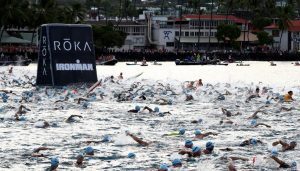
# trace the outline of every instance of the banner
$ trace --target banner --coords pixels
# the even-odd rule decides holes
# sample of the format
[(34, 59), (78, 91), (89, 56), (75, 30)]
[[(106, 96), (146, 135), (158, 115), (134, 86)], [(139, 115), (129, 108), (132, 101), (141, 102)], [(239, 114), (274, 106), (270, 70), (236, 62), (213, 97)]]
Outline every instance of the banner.
[[(67, 85), (73, 83), (92, 83), (97, 82), (97, 76), (95, 60), (95, 55), (93, 41), (92, 30), (91, 26), (87, 25), (69, 24), (48, 24), (42, 25), (41, 32), (40, 44), (39, 51), (39, 57), (37, 79), (37, 85), (49, 85), (58, 86)], [(44, 55), (43, 50), (44, 46), (47, 46), (48, 51), (47, 55)], [(49, 72), (50, 76), (47, 76), (43, 73), (44, 71)], [(46, 39), (46, 43), (43, 43), (44, 39)]]

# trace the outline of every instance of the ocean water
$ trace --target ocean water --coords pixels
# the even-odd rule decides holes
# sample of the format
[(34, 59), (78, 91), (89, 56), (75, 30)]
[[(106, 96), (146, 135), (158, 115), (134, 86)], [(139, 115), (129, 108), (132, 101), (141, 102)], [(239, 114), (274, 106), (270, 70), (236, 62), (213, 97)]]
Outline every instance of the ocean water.
[[(247, 62), (251, 66), (237, 66), (233, 64), (226, 66), (178, 66), (170, 62), (164, 62), (162, 66), (150, 65), (146, 67), (138, 66), (128, 66), (124, 63), (119, 63), (115, 66), (97, 66), (98, 79), (104, 79), (112, 75), (117, 77), (122, 71), (124, 78), (116, 83), (106, 82), (95, 90), (96, 98), (90, 98), (87, 109), (81, 104), (77, 104), (74, 100), (86, 92), (87, 87), (66, 87), (66, 89), (37, 88), (25, 83), (29, 81), (24, 75), (33, 78), (36, 74), (36, 64), (25, 67), (15, 67), (12, 74), (7, 73), (8, 67), (0, 67), (0, 89), (12, 90), (16, 94), (9, 94), (8, 102), (0, 102), (0, 170), (44, 170), (51, 165), (49, 158), (58, 157), (60, 161), (59, 170), (82, 170), (74, 165), (77, 155), (84, 152), (84, 148), (91, 145), (95, 150), (95, 155), (91, 157), (85, 157), (85, 170), (156, 170), (161, 163), (171, 164), (172, 159), (181, 157), (183, 165), (182, 170), (227, 170), (228, 160), (221, 158), (225, 156), (236, 156), (248, 158), (250, 161), (234, 161), (237, 170), (276, 170), (280, 166), (270, 159), (272, 142), (282, 139), (288, 142), (293, 141), (299, 142), (300, 134), (299, 129), (300, 113), (300, 66), (294, 66), (289, 62), (276, 62), (277, 66), (271, 66), (266, 62), (254, 62)], [(256, 128), (251, 128), (249, 116), (266, 103), (266, 98), (276, 93), (283, 94), (293, 89), (295, 101), (290, 103), (279, 103), (272, 100), (271, 105), (262, 109), (265, 114), (259, 112), (257, 122), (268, 124), (271, 128), (260, 126)], [(214, 153), (210, 155), (204, 155), (189, 161), (186, 156), (178, 156), (178, 151), (184, 148), (184, 141), (188, 139), (193, 140), (194, 145), (198, 145), (204, 150), (206, 141), (212, 141), (215, 145)], [(281, 146), (276, 146), (279, 150), (279, 158), (288, 163), (295, 161), (299, 164), (300, 160), (299, 146), (294, 151), (281, 152)], [(161, 116), (143, 111), (135, 114), (126, 112), (130, 109), (134, 109), (136, 105), (142, 106), (157, 107), (163, 112), (170, 111), (169, 115)], [(269, 91), (246, 104), (245, 100), (256, 87), (262, 88), (266, 86)], [(141, 147), (124, 133), (129, 131), (148, 142), (153, 142), (147, 147)], [(185, 81), (194, 81), (201, 78), (205, 85), (195, 90), (185, 90)], [(21, 104), (30, 109), (25, 115), (25, 121), (15, 121), (14, 116)], [(243, 147), (239, 147), (240, 142), (250, 138), (256, 138), (262, 141), (262, 145)], [(47, 157), (30, 157), (33, 149), (44, 145), (54, 150), (40, 151)], [(219, 135), (198, 139), (194, 138), (194, 129), (199, 129), (203, 132), (215, 132)], [(108, 143), (96, 143), (86, 144), (88, 140), (101, 140), (105, 135), (109, 135), (113, 141)], [(129, 101), (118, 101), (117, 95), (127, 96), (130, 88), (134, 98)], [(221, 111), (222, 106), (233, 113), (240, 112), (241, 115), (226, 117)], [(181, 128), (186, 128), (186, 133), (181, 136), (163, 136), (177, 131)], [(33, 93), (32, 97), (28, 97), (28, 102), (19, 102), (25, 90)], [(173, 101), (172, 105), (159, 105), (155, 101), (161, 98)], [(83, 116), (71, 123), (64, 122), (69, 116), (75, 114)], [(225, 93), (226, 89), (233, 95), (225, 95), (225, 100), (216, 100), (220, 93)], [(40, 120), (46, 120), (50, 125), (49, 129), (37, 128), (42, 124)], [(295, 110), (278, 112), (282, 106), (287, 107), (295, 107)], [(229, 119), (235, 123), (231, 124), (218, 124), (223, 119)], [(131, 152), (136, 153), (136, 159), (127, 159), (127, 154)], [(193, 95), (194, 100), (185, 102), (185, 94)], [(70, 98), (66, 101), (55, 103), (56, 101), (64, 98), (68, 93)], [(147, 100), (141, 101), (136, 97), (146, 94)], [(219, 150), (228, 147), (232, 148), (233, 152), (226, 152)], [(195, 124), (190, 121), (202, 119), (202, 123)], [(99, 94), (104, 94), (104, 99), (100, 98)], [(72, 93), (75, 88), (78, 93)], [(256, 162), (251, 162), (255, 156)], [(131, 87), (134, 83), (138, 87)]]

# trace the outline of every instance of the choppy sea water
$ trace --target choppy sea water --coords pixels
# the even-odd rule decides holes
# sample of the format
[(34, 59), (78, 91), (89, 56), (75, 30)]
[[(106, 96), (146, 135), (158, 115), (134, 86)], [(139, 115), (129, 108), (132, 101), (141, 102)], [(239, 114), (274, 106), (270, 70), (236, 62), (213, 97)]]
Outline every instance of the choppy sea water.
[[(86, 88), (77, 87), (78, 93), (71, 95), (69, 101), (56, 103), (55, 102), (76, 88), (58, 89), (47, 89), (47, 96), (44, 88), (36, 89), (28, 84), (24, 75), (32, 76), (36, 75), (36, 65), (31, 65), (27, 67), (15, 67), (12, 75), (7, 74), (8, 67), (0, 67), (1, 76), (0, 89), (13, 90), (17, 95), (10, 94), (7, 103), (0, 102), (0, 134), (1, 138), (0, 153), (0, 170), (45, 170), (50, 164), (49, 157), (57, 156), (60, 161), (59, 170), (82, 170), (74, 166), (75, 158), (86, 146), (92, 146), (95, 150), (95, 156), (85, 158), (86, 166), (85, 170), (156, 170), (162, 162), (171, 164), (171, 160), (178, 157), (178, 151), (184, 148), (184, 141), (189, 139), (204, 149), (206, 141), (213, 141), (215, 145), (214, 155), (204, 155), (194, 160), (187, 160), (187, 156), (181, 156), (183, 161), (183, 170), (227, 170), (227, 161), (220, 158), (224, 156), (236, 156), (248, 158), (250, 162), (236, 161), (235, 165), (238, 170), (276, 170), (279, 166), (270, 159), (271, 143), (279, 139), (299, 142), (299, 117), (300, 67), (291, 65), (291, 62), (277, 62), (277, 66), (271, 66), (265, 62), (249, 62), (250, 66), (237, 66), (233, 64), (226, 66), (177, 66), (173, 63), (164, 63), (160, 66), (149, 65), (148, 67), (134, 66), (128, 66), (124, 63), (119, 63), (115, 66), (97, 66), (98, 79), (113, 75), (117, 77), (119, 73), (123, 71), (124, 79), (116, 83), (107, 82), (95, 90), (97, 96), (88, 103), (88, 108), (84, 109), (81, 104), (76, 104), (73, 100), (86, 92)], [(284, 94), (289, 90), (293, 90), (296, 101), (282, 104), (272, 101), (270, 106), (263, 109), (267, 114), (258, 113), (257, 123), (269, 124), (271, 128), (261, 126), (253, 129), (250, 125), (251, 119), (246, 119), (260, 107), (266, 103), (267, 96), (277, 93)], [(162, 116), (141, 112), (136, 114), (128, 113), (127, 110), (132, 109), (137, 105), (153, 107), (159, 107), (161, 111), (169, 111), (173, 114)], [(134, 90), (135, 97), (146, 93), (147, 101), (140, 101), (136, 98), (130, 101), (118, 102), (116, 95), (123, 94), (130, 89), (133, 83), (140, 84)], [(279, 158), (287, 162), (295, 161), (299, 164), (300, 160), (299, 146), (295, 150), (286, 152), (279, 152)], [(200, 78), (203, 80), (204, 86), (192, 91), (183, 90), (184, 81), (193, 81)], [(148, 147), (141, 147), (125, 134), (127, 130), (148, 141), (154, 142)], [(256, 87), (262, 88), (267, 87), (270, 91), (258, 98), (245, 103), (250, 91), (255, 90)], [(14, 115), (21, 103), (31, 110), (27, 112), (25, 121), (14, 121)], [(55, 150), (41, 151), (48, 157), (42, 158), (31, 157), (32, 150), (41, 146), (47, 146)], [(239, 147), (240, 142), (250, 138), (257, 138), (265, 143), (261, 145), (246, 147)], [(194, 129), (200, 129), (203, 133), (211, 131), (219, 134), (216, 136), (210, 136), (200, 140), (194, 138)], [(111, 135), (113, 142), (108, 143), (86, 144), (85, 141), (92, 140), (101, 140), (104, 135)], [(64, 119), (73, 114), (81, 115), (84, 117), (73, 123), (66, 123)], [(154, 101), (159, 98), (172, 99), (173, 105), (158, 105)], [(220, 111), (222, 107), (227, 109), (234, 113), (240, 112), (243, 114), (228, 118)], [(18, 103), (24, 91), (30, 91), (34, 94), (26, 102)], [(50, 127), (45, 129), (35, 127), (39, 119), (45, 120), (50, 123)], [(162, 136), (172, 132), (177, 132), (181, 128), (186, 128), (186, 133), (181, 136)], [(219, 125), (220, 119), (229, 119), (233, 121), (233, 125)], [(233, 95), (226, 95), (224, 100), (216, 100), (220, 93), (225, 93), (226, 89)], [(288, 107), (295, 106), (296, 110), (278, 112), (281, 106)], [(193, 95), (194, 100), (186, 102), (184, 92)], [(129, 152), (133, 152), (137, 155), (135, 159), (126, 158)], [(233, 152), (224, 152), (219, 149), (228, 147), (232, 148)], [(167, 91), (159, 83), (169, 87), (174, 93)], [(194, 124), (190, 121), (202, 119), (202, 123)], [(252, 161), (253, 157), (257, 157), (258, 161), (253, 165)], [(104, 99), (100, 98), (99, 94), (105, 94)], [(143, 74), (135, 78), (139, 73)], [(13, 80), (19, 80), (19, 84)]]

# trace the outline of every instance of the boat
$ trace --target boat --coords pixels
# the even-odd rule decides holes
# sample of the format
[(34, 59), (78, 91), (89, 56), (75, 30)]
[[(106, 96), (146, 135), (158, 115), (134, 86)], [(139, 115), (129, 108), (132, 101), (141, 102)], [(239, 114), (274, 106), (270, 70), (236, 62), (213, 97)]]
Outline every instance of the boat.
[(99, 65), (106, 65), (113, 66), (118, 62), (117, 59), (111, 59), (113, 60), (103, 61), (101, 62), (97, 61), (96, 64)]
[(235, 65), (237, 66), (250, 66), (250, 64), (246, 64), (241, 63), (239, 64)]
[(126, 63), (126, 65), (140, 65), (137, 63)]
[(148, 66), (148, 64), (142, 64), (139, 66)]
[(227, 66), (229, 64), (227, 63), (220, 63), (220, 61), (219, 60), (215, 60), (199, 61), (200, 62), (194, 61), (190, 61), (186, 60), (184, 61), (180, 61), (178, 58), (175, 62), (176, 65), (223, 65)]
[(33, 61), (30, 59), (27, 59), (23, 60), (9, 61), (0, 61), (0, 66), (6, 66), (10, 65), (19, 66), (27, 66)]
[(154, 63), (151, 65), (162, 65), (162, 63)]

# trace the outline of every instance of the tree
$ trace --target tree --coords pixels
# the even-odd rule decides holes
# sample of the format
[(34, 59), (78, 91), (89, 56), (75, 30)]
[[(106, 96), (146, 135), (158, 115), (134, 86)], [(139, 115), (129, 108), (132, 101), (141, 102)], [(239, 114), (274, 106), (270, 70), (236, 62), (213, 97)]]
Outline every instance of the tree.
[(259, 32), (258, 31), (257, 36), (258, 40), (260, 45), (269, 45), (273, 43), (273, 38), (269, 36), (267, 32), (263, 31)]
[(75, 3), (70, 6), (65, 7), (64, 11), (66, 18), (65, 17), (65, 22), (70, 23), (80, 23), (85, 19), (86, 9), (79, 3)]
[(235, 39), (236, 41), (237, 37), (238, 39), (241, 33), (241, 30), (237, 25), (233, 24), (222, 24), (218, 26), (217, 29), (216, 38), (217, 36), (218, 41), (222, 41), (224, 42), (229, 39), (230, 44), (234, 45)]
[(122, 31), (114, 30), (113, 25), (109, 23), (108, 25), (104, 26), (97, 26), (93, 25), (92, 30), (93, 28), (93, 32), (94, 42), (97, 48), (103, 48), (116, 47), (114, 46), (120, 47), (123, 45), (127, 35), (123, 32)]
[(259, 18), (254, 18), (252, 21), (253, 26), (257, 29), (260, 30), (262, 30), (265, 29), (263, 28), (272, 24), (272, 19), (265, 17), (257, 17)]
[(281, 30), (280, 41), (279, 39), (279, 44), (278, 48), (280, 48), (282, 39), (283, 32), (288, 29), (289, 26), (291, 22), (290, 21), (295, 17), (294, 10), (293, 6), (292, 6), (289, 4), (283, 7), (278, 7), (277, 10), (277, 15), (279, 19), (278, 22), (279, 29)]

